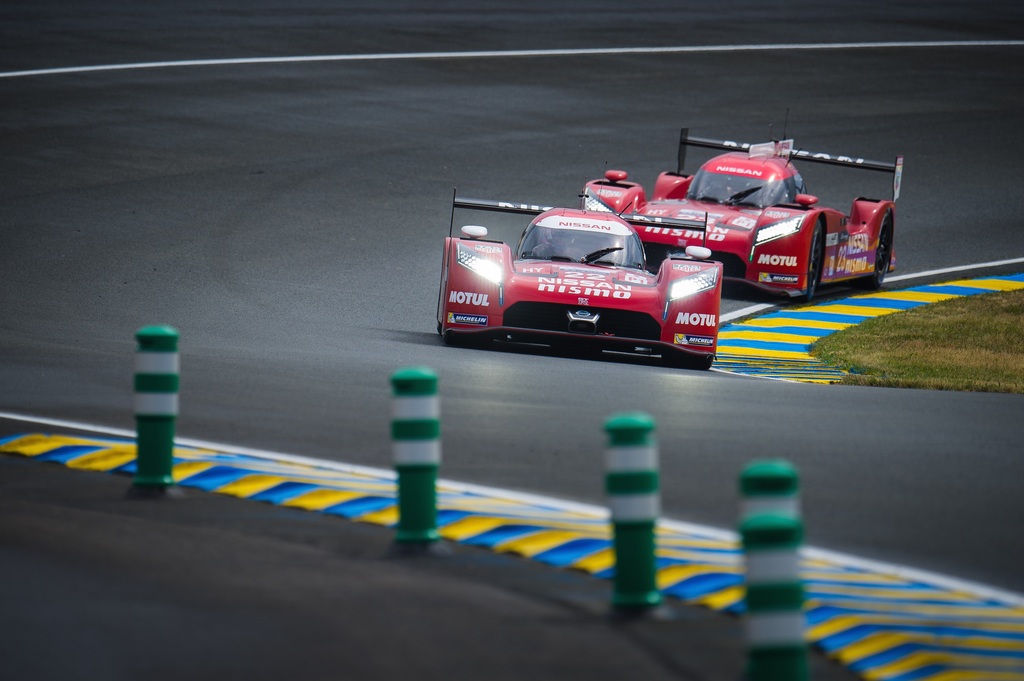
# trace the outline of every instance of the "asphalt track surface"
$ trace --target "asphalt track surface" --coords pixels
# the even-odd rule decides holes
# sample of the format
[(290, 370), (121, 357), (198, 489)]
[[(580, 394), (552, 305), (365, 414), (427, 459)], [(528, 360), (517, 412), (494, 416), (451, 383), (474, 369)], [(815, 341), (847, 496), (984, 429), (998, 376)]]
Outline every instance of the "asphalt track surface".
[[(805, 147), (886, 160), (900, 152), (907, 158), (895, 240), (901, 273), (1024, 256), (1019, 180), (1024, 46), (905, 47), (229, 64), (1, 78), (3, 159), (0, 163), (0, 410), (130, 428), (133, 333), (148, 323), (170, 323), (182, 332), (182, 406), (178, 432), (186, 436), (388, 468), (388, 377), (399, 365), (431, 365), (441, 377), (445, 478), (602, 504), (604, 420), (618, 410), (647, 410), (658, 422), (665, 516), (730, 529), (736, 515), (736, 475), (751, 458), (786, 456), (802, 471), (809, 544), (1023, 592), (1020, 396), (797, 385), (666, 369), (653, 365), (444, 348), (433, 329), (440, 253), (454, 186), (464, 195), (563, 204), (604, 167), (623, 167), (644, 183), (672, 164), (680, 125), (706, 136), (758, 141), (783, 127)], [(696, 9), (673, 3), (622, 3), (382, 4), (175, 3), (174, 8), (98, 2), (67, 6), (8, 2), (0, 12), (0, 73), (71, 66), (260, 57), (531, 49), (901, 41), (1004, 41), (1024, 38), (1024, 11), (1014, 3), (929, 3), (925, 6), (728, 3)], [(844, 207), (855, 194), (885, 195), (885, 180), (830, 169), (804, 168), (808, 185), (825, 203)], [(5, 464), (4, 484), (33, 485), (41, 474)], [(744, 291), (728, 291), (725, 312), (766, 300)], [(54, 476), (26, 495), (36, 502), (61, 485)], [(507, 241), (520, 225), (488, 222)], [(21, 615), (39, 605), (28, 595), (13, 610)], [(31, 568), (32, 551), (4, 563)], [(25, 593), (47, 594), (53, 583), (45, 580)], [(62, 579), (75, 567), (52, 560)]]

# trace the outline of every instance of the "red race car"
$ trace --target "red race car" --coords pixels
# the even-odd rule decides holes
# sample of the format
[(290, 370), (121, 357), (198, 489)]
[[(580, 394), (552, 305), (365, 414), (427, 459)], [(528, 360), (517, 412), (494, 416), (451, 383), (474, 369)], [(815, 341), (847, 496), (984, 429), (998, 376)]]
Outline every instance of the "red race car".
[(706, 225), (703, 214), (699, 220), (671, 220), (642, 216), (455, 198), (452, 207), (534, 215), (514, 249), (503, 242), (486, 239), (488, 229), (477, 225), (461, 227), (462, 236), (445, 238), (437, 313), (437, 329), (447, 344), (530, 343), (598, 357), (605, 350), (660, 357), (668, 366), (709, 369), (716, 353), (721, 296), (722, 266), (708, 259), (711, 251), (701, 246), (688, 247), (661, 262), (656, 273), (647, 272), (644, 250), (634, 225), (660, 224), (667, 228), (692, 230), (702, 233)]
[[(684, 128), (680, 138), (678, 170), (660, 173), (650, 200), (641, 185), (629, 181), (626, 171), (608, 170), (603, 179), (588, 182), (584, 190), (586, 208), (617, 213), (628, 210), (645, 216), (684, 219), (707, 215), (707, 231), (688, 230), (649, 224), (638, 229), (652, 265), (692, 244), (707, 245), (712, 251), (712, 258), (723, 262), (725, 279), (745, 282), (763, 290), (811, 300), (819, 284), (855, 280), (873, 289), (880, 288), (887, 273), (895, 268), (894, 237), (895, 202), (899, 195), (903, 156), (888, 163), (793, 149), (792, 139), (753, 145), (691, 137)], [(818, 199), (808, 193), (794, 160), (893, 173), (893, 200), (855, 198), (848, 216), (835, 209), (817, 206)], [(728, 151), (704, 163), (694, 175), (682, 174), (687, 146), (694, 146)]]

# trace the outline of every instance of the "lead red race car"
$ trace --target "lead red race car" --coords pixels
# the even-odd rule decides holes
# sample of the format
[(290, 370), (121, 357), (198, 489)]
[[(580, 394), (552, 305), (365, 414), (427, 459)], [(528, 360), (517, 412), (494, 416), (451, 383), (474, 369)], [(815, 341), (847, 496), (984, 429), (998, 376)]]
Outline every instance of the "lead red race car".
[[(795, 149), (792, 139), (755, 144), (691, 137), (685, 127), (680, 136), (677, 170), (660, 173), (650, 198), (641, 185), (630, 181), (625, 170), (607, 170), (603, 179), (588, 182), (584, 190), (585, 207), (591, 210), (618, 213), (626, 210), (649, 217), (690, 219), (707, 214), (706, 232), (649, 224), (638, 227), (650, 263), (655, 269), (661, 260), (693, 244), (705, 245), (712, 250), (712, 258), (723, 263), (725, 279), (746, 283), (769, 292), (811, 300), (820, 285), (854, 280), (870, 289), (879, 289), (896, 264), (894, 247), (895, 203), (899, 196), (904, 157), (898, 155), (893, 163)], [(849, 168), (893, 173), (892, 199), (854, 198), (849, 213), (818, 205), (818, 198), (809, 193), (795, 163), (822, 163)], [(683, 172), (687, 146), (691, 146), (727, 151), (707, 161), (692, 176)]]
[(460, 198), (455, 197), (452, 212), (457, 208), (533, 215), (515, 246), (487, 238), (489, 230), (481, 225), (463, 225), (460, 235), (445, 238), (437, 310), (437, 329), (446, 344), (494, 347), (519, 344), (547, 347), (596, 359), (607, 351), (660, 358), (668, 366), (708, 370), (716, 353), (722, 282), (721, 263), (708, 260), (711, 251), (701, 246), (690, 246), (660, 262), (656, 272), (649, 272), (636, 225), (656, 224), (668, 228), (704, 231), (706, 219), (672, 220), (653, 217)]

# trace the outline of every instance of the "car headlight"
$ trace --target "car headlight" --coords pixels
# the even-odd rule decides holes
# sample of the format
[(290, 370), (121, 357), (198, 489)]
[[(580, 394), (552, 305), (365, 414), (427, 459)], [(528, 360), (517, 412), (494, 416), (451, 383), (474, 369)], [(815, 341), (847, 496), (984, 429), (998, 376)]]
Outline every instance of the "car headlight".
[(493, 283), (498, 284), (502, 283), (504, 274), (503, 269), (500, 265), (492, 260), (482, 257), (473, 251), (465, 247), (460, 244), (457, 255), (457, 262), (461, 265), (469, 269)]
[(712, 268), (695, 275), (680, 279), (672, 283), (669, 294), (669, 299), (673, 301), (715, 288), (717, 282), (718, 272), (718, 268)]
[(803, 220), (803, 216), (798, 216), (760, 228), (756, 233), (750, 255), (750, 259), (753, 259), (754, 248), (763, 244), (797, 233), (800, 229)]

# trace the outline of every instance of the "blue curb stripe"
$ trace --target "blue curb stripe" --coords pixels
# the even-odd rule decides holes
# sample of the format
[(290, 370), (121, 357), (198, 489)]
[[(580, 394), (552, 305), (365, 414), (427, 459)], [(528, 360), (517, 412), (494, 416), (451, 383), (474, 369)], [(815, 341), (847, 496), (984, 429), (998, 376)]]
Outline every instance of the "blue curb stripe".
[(686, 600), (695, 600), (728, 588), (739, 586), (743, 583), (743, 575), (724, 573), (711, 573), (691, 577), (664, 589), (664, 593)]
[(933, 664), (925, 666), (913, 671), (888, 677), (886, 681), (920, 681), (947, 671), (947, 666)]
[[(438, 508), (437, 515), (437, 524), (439, 528), (441, 528), (464, 519), (473, 515), (473, 512), (462, 510), (447, 510)], [(439, 503), (441, 500), (439, 496)]]
[(970, 639), (974, 641), (981, 638), (986, 638), (996, 641), (1018, 642), (1024, 640), (1024, 633), (987, 630), (982, 631), (977, 628), (968, 627), (916, 625), (904, 623), (871, 623), (856, 626), (841, 633), (823, 638), (816, 642), (827, 652), (831, 652), (862, 639), (869, 634), (881, 633), (918, 634), (929, 637), (937, 641), (941, 640)]
[[(816, 312), (811, 309), (805, 310), (796, 310), (788, 312), (782, 312), (766, 315), (762, 318), (769, 319), (782, 319), (793, 320), (794, 322), (805, 321), (814, 321), (849, 324), (856, 324), (862, 322), (867, 319), (871, 318), (871, 315), (862, 315), (828, 312)], [(831, 301), (827, 304), (832, 305), (840, 304), (842, 301)]]
[(718, 348), (744, 348), (777, 351), (798, 352), (805, 351), (810, 345), (803, 343), (788, 343), (756, 340), (736, 339), (724, 339), (719, 341)]
[(914, 653), (925, 652), (940, 652), (948, 654), (971, 655), (990, 658), (994, 660), (1006, 659), (1024, 661), (1024, 652), (1013, 650), (987, 649), (969, 647), (943, 646), (919, 642), (908, 642), (850, 663), (849, 668), (855, 672), (868, 671), (875, 667), (889, 664)]
[(219, 488), (251, 474), (251, 471), (218, 465), (191, 476), (179, 484), (183, 486), (193, 487), (210, 492), (215, 491)]
[(947, 285), (928, 285), (910, 290), (926, 293), (930, 293), (947, 294), (959, 297), (971, 296), (993, 292), (997, 289), (988, 289)]
[(249, 497), (251, 500), (276, 504), (282, 504), (302, 494), (319, 488), (319, 486), (311, 483), (289, 482), (285, 482), (263, 491), (255, 494)]
[(467, 538), (462, 542), (470, 545), (494, 548), (498, 545), (514, 539), (538, 532), (546, 528), (536, 525), (509, 524), (504, 526), (486, 531), (480, 534)]
[(33, 457), (37, 460), (66, 464), (82, 456), (96, 452), (103, 451), (107, 447), (97, 446), (73, 445), (65, 445)]
[(841, 301), (841, 305), (856, 306), (882, 308), (900, 310), (906, 310), (929, 304), (924, 301), (914, 301), (880, 298), (882, 297), (874, 297), (870, 298), (852, 298)]
[(391, 497), (368, 496), (362, 498), (350, 500), (333, 505), (323, 510), (323, 512), (332, 515), (337, 515), (352, 519), (357, 518), (368, 513), (378, 511), (395, 505), (395, 499)]
[(808, 327), (768, 327), (749, 324), (736, 324), (728, 326), (728, 332), (752, 332), (808, 336), (823, 337), (834, 333), (833, 330)]
[(558, 567), (568, 567), (583, 558), (602, 550), (610, 548), (612, 543), (608, 540), (586, 538), (571, 540), (555, 548), (546, 550), (533, 556), (533, 558), (541, 562)]

